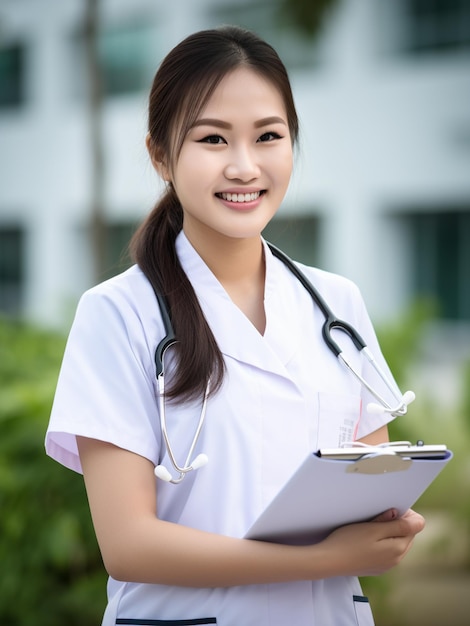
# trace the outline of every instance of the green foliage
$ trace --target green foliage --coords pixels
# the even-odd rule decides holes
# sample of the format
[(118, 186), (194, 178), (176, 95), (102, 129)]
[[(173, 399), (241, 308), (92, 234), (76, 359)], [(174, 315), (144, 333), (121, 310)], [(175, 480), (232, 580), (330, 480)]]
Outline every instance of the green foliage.
[[(423, 438), (427, 443), (445, 443), (455, 456), (413, 507), (425, 516), (432, 527), (432, 521), (436, 515), (447, 520), (448, 534), (444, 531), (435, 539), (425, 531), (421, 540), (427, 543), (428, 549), (422, 570), (418, 569), (414, 572), (416, 553), (413, 549), (402, 566), (379, 577), (366, 578), (362, 581), (364, 592), (370, 596), (377, 622), (386, 625), (402, 623), (406, 606), (396, 602), (395, 592), (402, 585), (413, 585), (413, 576), (425, 574), (439, 581), (439, 577), (446, 578), (449, 572), (455, 576), (458, 568), (470, 567), (470, 554), (465, 552), (470, 544), (470, 499), (461, 495), (470, 493), (470, 468), (467, 452), (470, 446), (470, 361), (462, 372), (464, 377), (463, 396), (452, 409), (445, 409), (424, 397), (418, 397), (406, 417), (394, 420), (389, 427), (391, 440), (415, 440)], [(417, 301), (394, 323), (378, 329), (378, 334), (382, 349), (391, 369), (401, 388), (413, 388), (412, 370), (416, 371), (421, 358), (420, 352), (425, 336), (426, 325), (435, 318), (436, 309), (430, 301)], [(455, 532), (459, 533), (461, 547), (458, 564), (454, 564), (449, 552), (449, 546), (455, 540)], [(452, 607), (449, 611), (449, 623), (452, 623)], [(443, 567), (447, 557), (447, 570)], [(403, 576), (408, 571), (408, 578)]]
[[(420, 348), (423, 338), (423, 332), (429, 322), (435, 318), (436, 310), (435, 304), (431, 300), (422, 299), (413, 302), (403, 315), (392, 322), (377, 329), (377, 335), (385, 358), (400, 388), (407, 389), (413, 386), (408, 379), (410, 365), (415, 365), (419, 356)], [(410, 430), (406, 420), (394, 420), (389, 426), (391, 438), (397, 440), (417, 439)], [(412, 405), (413, 410), (416, 405)]]
[(0, 561), (3, 567), (0, 582), (0, 624), (11, 626), (64, 626), (74, 626), (99, 623), (105, 603), (105, 575), (91, 524), (82, 477), (66, 470), (46, 456), (44, 450), (44, 437), (64, 345), (63, 337), (0, 320)]
[(377, 333), (382, 350), (392, 372), (399, 385), (403, 384), (409, 364), (416, 361), (422, 339), (422, 334), (426, 324), (436, 317), (436, 307), (432, 300), (420, 299), (413, 302), (401, 317), (386, 325), (377, 328)]
[(470, 359), (464, 366), (462, 371), (463, 381), (462, 413), (466, 428), (468, 433), (470, 434)]
[(317, 35), (320, 30), (327, 13), (338, 3), (338, 0), (280, 0), (279, 5), (279, 17), (282, 24), (287, 24), (297, 31), (298, 33), (306, 38), (312, 39)]

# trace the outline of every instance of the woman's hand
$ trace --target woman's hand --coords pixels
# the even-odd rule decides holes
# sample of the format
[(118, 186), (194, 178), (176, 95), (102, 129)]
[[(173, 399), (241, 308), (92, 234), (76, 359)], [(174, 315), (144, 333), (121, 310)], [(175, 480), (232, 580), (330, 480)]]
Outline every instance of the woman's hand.
[(323, 543), (323, 547), (331, 554), (331, 566), (337, 570), (337, 575), (345, 575), (368, 576), (382, 574), (398, 564), (403, 558), (411, 547), (415, 536), (424, 529), (425, 522), (422, 516), (411, 510), (407, 511), (401, 518), (396, 518), (396, 511), (390, 510), (377, 517), (373, 521), (348, 525), (335, 530)]

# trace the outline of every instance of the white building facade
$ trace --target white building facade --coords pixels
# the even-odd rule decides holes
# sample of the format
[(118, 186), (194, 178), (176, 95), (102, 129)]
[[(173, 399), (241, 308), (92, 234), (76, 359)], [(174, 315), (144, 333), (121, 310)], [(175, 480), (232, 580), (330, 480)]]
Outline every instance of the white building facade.
[[(470, 321), (470, 0), (338, 0), (314, 44), (283, 28), (274, 17), (275, 0), (102, 0), (100, 46), (106, 89), (103, 123), (105, 154), (104, 202), (111, 243), (108, 274), (119, 271), (119, 254), (134, 225), (148, 212), (161, 190), (145, 152), (147, 96), (152, 76), (165, 53), (188, 33), (223, 23), (235, 23), (255, 30), (275, 46), (289, 69), (301, 125), (301, 141), (294, 178), (284, 205), (266, 236), (294, 257), (346, 275), (359, 284), (374, 319), (393, 318), (422, 293), (438, 301), (440, 318), (454, 327), (467, 327)], [(67, 324), (79, 294), (94, 282), (87, 228), (90, 215), (90, 149), (83, 40), (84, 0), (2, 0), (0, 4), (0, 311), (56, 328)]]

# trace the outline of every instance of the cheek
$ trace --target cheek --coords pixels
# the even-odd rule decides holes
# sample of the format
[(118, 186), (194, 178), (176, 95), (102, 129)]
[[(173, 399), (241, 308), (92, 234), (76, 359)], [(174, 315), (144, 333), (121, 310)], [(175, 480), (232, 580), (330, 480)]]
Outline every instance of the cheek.
[(278, 154), (272, 163), (272, 170), (274, 175), (279, 182), (287, 184), (289, 181), (292, 174), (293, 166), (293, 156), (291, 150), (287, 150), (282, 154)]
[(182, 192), (189, 187), (194, 188), (195, 183), (201, 177), (202, 173), (201, 160), (192, 157), (191, 154), (186, 152), (186, 153), (180, 156), (173, 172), (173, 182), (176, 190)]
[(185, 184), (196, 184), (199, 186), (204, 186), (204, 181), (210, 179), (218, 167), (218, 161), (216, 156), (207, 152), (201, 151), (192, 151), (188, 150), (182, 159), (180, 160), (176, 171), (179, 173), (179, 179), (185, 181)]

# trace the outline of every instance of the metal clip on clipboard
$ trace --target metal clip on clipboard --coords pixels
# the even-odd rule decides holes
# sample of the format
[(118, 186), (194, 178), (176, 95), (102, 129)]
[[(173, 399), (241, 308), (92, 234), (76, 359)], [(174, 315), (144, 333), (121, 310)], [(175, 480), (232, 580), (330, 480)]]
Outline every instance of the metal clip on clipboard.
[(393, 452), (387, 451), (385, 452), (373, 453), (365, 455), (353, 463), (347, 465), (346, 472), (350, 473), (373, 474), (383, 474), (391, 472), (403, 471), (409, 469), (412, 463), (412, 459), (399, 456)]
[(444, 445), (426, 445), (420, 440), (415, 446), (408, 442), (391, 442), (376, 446), (371, 446), (364, 444), (357, 444), (346, 447), (334, 449), (325, 449), (317, 451), (318, 456), (332, 460), (343, 460), (356, 461), (346, 465), (346, 473), (372, 474), (382, 474), (406, 470), (411, 467), (413, 460), (423, 458), (431, 459), (444, 458), (448, 448)]

